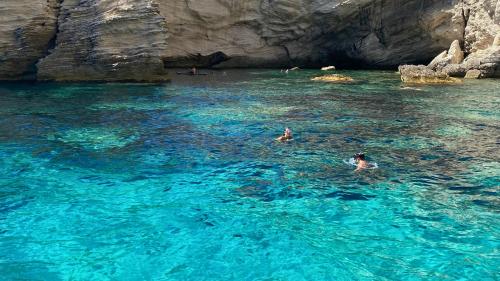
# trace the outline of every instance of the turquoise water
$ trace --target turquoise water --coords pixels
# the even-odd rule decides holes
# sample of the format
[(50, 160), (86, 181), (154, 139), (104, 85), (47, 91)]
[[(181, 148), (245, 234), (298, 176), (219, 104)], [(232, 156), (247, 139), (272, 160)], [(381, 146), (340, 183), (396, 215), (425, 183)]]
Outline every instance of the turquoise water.
[[(492, 80), (471, 81), (455, 86), (402, 87), (397, 74), (390, 72), (345, 72), (355, 78), (354, 84), (328, 84), (308, 80), (319, 72), (303, 71), (287, 75), (270, 70), (217, 72), (205, 77), (174, 77), (172, 84), (0, 84), (0, 279), (5, 280), (498, 280), (500, 263), (500, 153), (500, 82)], [(354, 173), (354, 167), (345, 163), (354, 153), (365, 150), (370, 161), (378, 163), (378, 169)], [(274, 142), (286, 125), (292, 128), (296, 140), (286, 143)]]

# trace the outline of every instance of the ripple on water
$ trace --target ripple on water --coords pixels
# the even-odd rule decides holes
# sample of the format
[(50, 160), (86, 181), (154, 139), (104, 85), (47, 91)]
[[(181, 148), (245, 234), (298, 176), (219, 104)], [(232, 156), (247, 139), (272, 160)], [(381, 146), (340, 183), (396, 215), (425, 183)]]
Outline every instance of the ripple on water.
[(165, 102), (143, 102), (131, 101), (127, 102), (123, 101), (124, 102), (120, 102), (106, 103), (104, 102), (91, 105), (88, 109), (104, 111), (109, 110), (122, 110), (127, 109), (141, 111), (167, 110), (171, 110), (177, 107), (171, 103)]

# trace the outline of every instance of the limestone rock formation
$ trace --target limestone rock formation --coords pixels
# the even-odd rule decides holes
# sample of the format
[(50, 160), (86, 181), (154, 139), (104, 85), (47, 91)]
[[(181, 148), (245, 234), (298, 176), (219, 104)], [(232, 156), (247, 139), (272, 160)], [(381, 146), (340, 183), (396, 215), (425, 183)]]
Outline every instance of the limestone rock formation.
[(449, 57), (448, 56), (448, 51), (444, 51), (441, 53), (432, 60), (428, 65), (429, 68), (434, 70), (438, 68), (441, 68), (447, 65), (450, 61)]
[(466, 79), (477, 79), (481, 77), (481, 71), (477, 70), (478, 69), (475, 69), (467, 71), (466, 75), (465, 76)]
[(460, 79), (454, 78), (447, 75), (446, 73), (435, 71), (424, 65), (403, 65), (399, 67), (399, 71), (401, 75), (401, 78), (404, 83), (415, 84), (439, 84), (460, 83), (461, 81)]
[(436, 55), (448, 48), (454, 40), (459, 40), (447, 54), (454, 58), (441, 67), (458, 63), (462, 50), (467, 57), (462, 64), (468, 69), (480, 69), (484, 75), (498, 76), (498, 52), (492, 47), (495, 36), (500, 33), (500, 5), (498, 0), (407, 0), (248, 0), (244, 1), (220, 0), (0, 0), (0, 79), (31, 79), (36, 77), (41, 80), (126, 80), (155, 81), (165, 79), (168, 67), (289, 67), (293, 65), (316, 67), (333, 64), (339, 67), (388, 68), (407, 63), (427, 63)]
[(458, 40), (454, 40), (451, 45), (449, 50), (448, 51), (449, 63), (452, 64), (460, 64), (464, 59), (464, 53), (461, 48)]
[(455, 6), (460, 1), (418, 0), (403, 1), (397, 0), (336, 0), (332, 1), (320, 0), (259, 0), (237, 1), (228, 0), (180, 1), (161, 0), (160, 9), (167, 19), (167, 24), (169, 31), (169, 47), (166, 53), (167, 66), (184, 67), (201, 63), (200, 58), (212, 57), (216, 52), (223, 52), (229, 59), (218, 62), (217, 67), (245, 67), (260, 66), (287, 67), (291, 65), (314, 66), (328, 65), (333, 63), (338, 66), (383, 67), (394, 67), (403, 62), (418, 62), (430, 60), (438, 50), (448, 47), (452, 40), (463, 35), (463, 19), (458, 17), (454, 20)]
[(48, 56), (42, 59), (38, 64), (38, 80), (92, 80), (121, 81), (125, 80), (142, 81), (159, 81), (168, 79), (163, 65), (162, 54), (166, 51), (167, 31), (164, 17), (160, 15), (158, 7), (153, 1), (137, 0), (90, 0), (86, 1), (64, 1), (59, 13), (57, 38), (55, 47)]
[[(480, 1), (465, 0), (455, 9), (460, 11), (464, 23), (463, 36), (462, 41), (465, 48), (465, 52), (461, 48), (459, 40), (453, 41), (448, 51), (444, 51), (434, 58), (428, 66), (429, 69), (438, 73), (443, 73), (449, 76), (457, 77), (478, 78), (483, 78), (500, 77), (500, 26), (498, 23), (500, 5), (500, 1), (492, 1), (488, 0)], [(421, 68), (422, 76), (428, 74), (429, 70)], [(468, 54), (465, 58), (464, 53)]]
[(447, 74), (448, 76), (455, 77), (464, 77), (467, 71), (467, 70), (463, 64), (449, 64), (447, 65), (441, 69), (442, 72)]
[[(452, 77), (463, 77), (470, 72), (469, 77), (480, 78), (500, 77), (500, 46), (498, 45), (500, 40), (500, 35), (497, 35), (493, 41), (492, 45), (485, 49), (471, 54), (464, 60), (464, 55), (457, 40), (454, 41), (450, 47), (449, 51), (444, 51), (434, 58), (427, 67), (429, 69), (420, 68), (422, 75), (426, 76), (428, 74), (424, 74), (430, 70), (445, 74)], [(479, 76), (475, 74), (479, 72)]]
[(52, 43), (53, 38), (56, 33), (56, 23), (59, 4), (57, 0), (32, 0), (28, 1), (14, 0), (2, 0), (0, 3), (0, 80), (34, 79), (36, 72), (35, 64), (41, 57), (45, 56)]

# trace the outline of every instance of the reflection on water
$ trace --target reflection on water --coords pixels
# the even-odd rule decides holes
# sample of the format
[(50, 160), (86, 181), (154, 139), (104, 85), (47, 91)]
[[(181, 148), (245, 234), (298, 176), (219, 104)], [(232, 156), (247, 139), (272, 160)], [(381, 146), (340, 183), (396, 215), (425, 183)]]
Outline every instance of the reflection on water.
[[(357, 81), (349, 85), (311, 82), (310, 78), (319, 75), (317, 71), (303, 71), (286, 74), (270, 70), (214, 72), (206, 77), (174, 77), (173, 84), (0, 84), (0, 275), (9, 280), (331, 280), (440, 280), (444, 279), (495, 280), (498, 266), (500, 159), (499, 155), (500, 87), (496, 80), (469, 81), (457, 86), (402, 87), (395, 72), (345, 72)], [(356, 173), (345, 161), (358, 151), (365, 151), (370, 161), (378, 162), (379, 168)], [(281, 144), (274, 141), (287, 125), (293, 129), (295, 140)]]

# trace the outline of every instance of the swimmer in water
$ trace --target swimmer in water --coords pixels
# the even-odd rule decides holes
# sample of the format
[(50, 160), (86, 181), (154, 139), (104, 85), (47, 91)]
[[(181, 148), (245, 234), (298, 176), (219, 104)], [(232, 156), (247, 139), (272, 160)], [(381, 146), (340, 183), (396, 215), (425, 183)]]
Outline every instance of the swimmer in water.
[(286, 128), (282, 136), (279, 137), (275, 140), (282, 142), (286, 141), (291, 140), (293, 139), (292, 135), (292, 131), (288, 128)]
[(353, 157), (356, 163), (357, 167), (355, 171), (357, 172), (370, 167), (370, 164), (366, 161), (364, 153), (358, 153), (353, 156)]
[(193, 66), (189, 72), (189, 74), (193, 75), (197, 75), (197, 70), (195, 66)]

